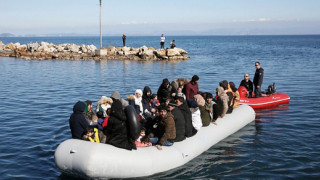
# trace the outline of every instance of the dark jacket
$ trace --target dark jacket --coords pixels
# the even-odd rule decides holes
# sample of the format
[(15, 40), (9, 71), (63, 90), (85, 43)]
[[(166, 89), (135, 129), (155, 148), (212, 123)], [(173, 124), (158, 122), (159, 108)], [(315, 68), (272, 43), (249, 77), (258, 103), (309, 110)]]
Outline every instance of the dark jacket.
[(85, 105), (83, 102), (79, 101), (74, 105), (73, 109), (73, 113), (70, 117), (69, 121), (69, 125), (71, 130), (72, 138), (77, 139), (82, 139), (85, 134), (88, 124), (83, 113), (85, 110)]
[(184, 103), (177, 108), (180, 110), (184, 117), (185, 121), (185, 135), (186, 137), (190, 137), (194, 135), (193, 130), (192, 120), (192, 116), (191, 112), (186, 103)]
[(247, 83), (245, 80), (242, 80), (240, 84), (240, 86), (244, 86), (247, 90), (249, 92), (249, 96), (251, 97), (253, 90), (253, 84), (251, 80), (250, 79)]
[[(157, 92), (158, 99), (160, 103), (165, 103), (166, 99), (170, 97), (171, 95), (171, 91), (169, 87), (170, 87), (170, 81), (169, 83), (168, 79), (164, 79), (162, 84), (160, 86)], [(169, 86), (167, 89), (168, 84)]]
[(260, 67), (260, 69), (256, 69), (253, 81), (254, 86), (260, 86), (260, 88), (263, 82), (264, 69)]
[(107, 143), (117, 147), (129, 150), (136, 149), (135, 144), (133, 140), (129, 138), (128, 133), (127, 122), (127, 118), (123, 109), (122, 110), (122, 105), (120, 101), (119, 100), (115, 100), (112, 105), (111, 108), (111, 114), (108, 120), (107, 126), (104, 129), (104, 131), (107, 136)]
[[(147, 114), (145, 112), (146, 108), (149, 112), (151, 112), (151, 106), (149, 104), (151, 97), (152, 92), (150, 88), (147, 86), (145, 86), (143, 92), (142, 100), (143, 110), (144, 112), (142, 113), (146, 116)], [(150, 95), (148, 96), (147, 97), (147, 92), (150, 92)], [(152, 114), (148, 114), (150, 115)]]
[(177, 142), (184, 140), (186, 138), (185, 135), (185, 120), (183, 115), (181, 111), (176, 107), (176, 108), (171, 111), (172, 114), (174, 118), (176, 131), (176, 137), (174, 141)]

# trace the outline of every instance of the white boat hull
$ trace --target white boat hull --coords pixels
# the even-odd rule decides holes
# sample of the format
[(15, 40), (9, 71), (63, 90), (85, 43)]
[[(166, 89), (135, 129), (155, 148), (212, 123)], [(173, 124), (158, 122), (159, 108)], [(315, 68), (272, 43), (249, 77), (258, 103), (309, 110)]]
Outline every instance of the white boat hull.
[(64, 173), (77, 176), (81, 176), (93, 178), (122, 178), (143, 177), (170, 170), (183, 165), (204, 152), (217, 143), (247, 125), (255, 119), (255, 113), (253, 109), (246, 105), (242, 105), (234, 110), (232, 114), (228, 114), (223, 118), (216, 121), (218, 124), (217, 126), (212, 124), (206, 127), (202, 127), (196, 135), (181, 142), (176, 142), (172, 147), (164, 147), (161, 151), (154, 147), (139, 148), (131, 151), (117, 148), (107, 144), (94, 143), (87, 141), (73, 139), (67, 140), (59, 145), (55, 153), (55, 161), (59, 169)]

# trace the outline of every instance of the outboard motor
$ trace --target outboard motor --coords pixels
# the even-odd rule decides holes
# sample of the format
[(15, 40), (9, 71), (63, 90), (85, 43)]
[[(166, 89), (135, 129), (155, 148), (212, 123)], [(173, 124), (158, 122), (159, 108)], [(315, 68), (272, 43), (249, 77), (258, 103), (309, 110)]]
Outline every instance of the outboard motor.
[(274, 94), (276, 91), (275, 83), (273, 83), (273, 84), (268, 86), (267, 93), (269, 95)]

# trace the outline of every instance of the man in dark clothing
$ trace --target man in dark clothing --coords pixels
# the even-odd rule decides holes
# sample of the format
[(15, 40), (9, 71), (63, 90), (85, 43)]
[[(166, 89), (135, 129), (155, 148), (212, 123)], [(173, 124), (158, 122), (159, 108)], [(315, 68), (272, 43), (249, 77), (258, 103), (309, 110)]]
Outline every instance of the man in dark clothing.
[(123, 42), (123, 46), (126, 46), (126, 35), (124, 33), (122, 37)]
[(177, 108), (180, 110), (184, 117), (185, 121), (185, 135), (186, 137), (190, 137), (194, 135), (196, 133), (193, 130), (194, 128), (192, 124), (192, 115), (190, 110), (185, 101), (183, 97), (177, 97), (176, 101), (177, 105)]
[(177, 105), (175, 101), (173, 100), (171, 100), (168, 105), (169, 110), (172, 114), (174, 117), (175, 124), (176, 130), (176, 137), (174, 141), (177, 142), (184, 140), (186, 138), (185, 135), (185, 120), (183, 115), (181, 111), (177, 108), (176, 107)]
[(83, 137), (88, 126), (88, 124), (85, 118), (84, 113), (86, 106), (83, 102), (79, 101), (74, 105), (73, 109), (73, 113), (70, 117), (69, 121), (69, 125), (71, 130), (72, 138), (77, 139), (83, 139)]
[(194, 97), (194, 95), (198, 94), (199, 90), (198, 84), (199, 78), (197, 75), (195, 75), (191, 78), (193, 79), (186, 85), (185, 96), (186, 94), (186, 100), (193, 99)]
[(239, 86), (243, 86), (247, 89), (248, 95), (247, 94), (248, 98), (250, 98), (252, 97), (253, 88), (253, 84), (249, 77), (249, 75), (247, 72), (244, 76), (244, 78), (241, 82)]
[(128, 135), (127, 122), (127, 118), (123, 109), (122, 110), (122, 105), (120, 101), (119, 100), (115, 100), (112, 105), (111, 108), (111, 114), (108, 120), (106, 127), (104, 127), (104, 132), (107, 136), (107, 144), (110, 144), (116, 147), (125, 149), (129, 150), (136, 149), (136, 147), (134, 141)]
[(264, 69), (260, 67), (260, 62), (255, 62), (256, 71), (255, 74), (253, 81), (253, 82), (255, 89), (254, 91), (255, 95), (256, 98), (261, 97), (261, 87), (263, 80)]

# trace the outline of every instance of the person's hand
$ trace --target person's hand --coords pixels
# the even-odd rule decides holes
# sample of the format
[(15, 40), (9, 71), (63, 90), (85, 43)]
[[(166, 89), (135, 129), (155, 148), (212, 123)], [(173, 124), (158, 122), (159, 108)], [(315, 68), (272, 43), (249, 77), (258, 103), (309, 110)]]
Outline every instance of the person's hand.
[(162, 150), (162, 146), (160, 145), (156, 145), (156, 147), (158, 150)]
[(259, 89), (260, 87), (258, 84), (257, 88)]

